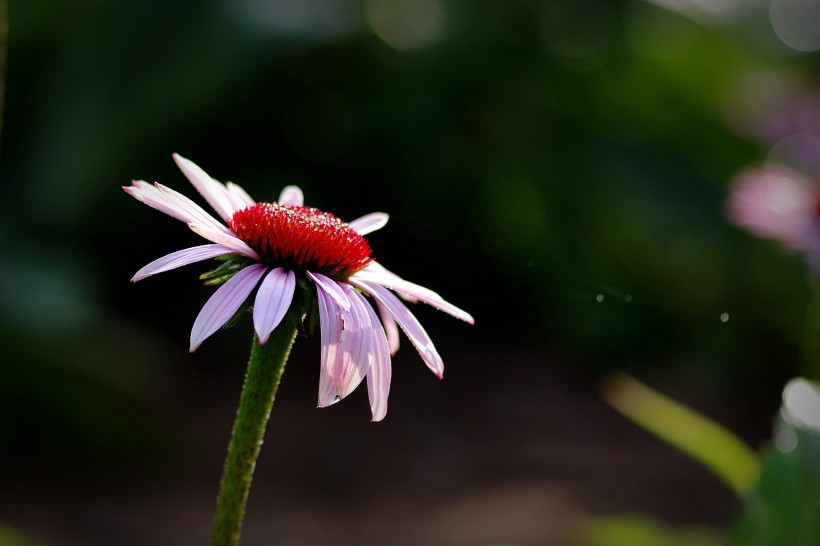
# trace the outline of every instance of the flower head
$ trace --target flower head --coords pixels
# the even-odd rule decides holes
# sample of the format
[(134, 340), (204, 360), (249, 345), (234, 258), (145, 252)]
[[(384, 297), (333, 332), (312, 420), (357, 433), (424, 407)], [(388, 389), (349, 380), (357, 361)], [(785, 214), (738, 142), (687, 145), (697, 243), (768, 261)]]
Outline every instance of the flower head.
[[(133, 281), (199, 261), (218, 257), (224, 264), (205, 277), (213, 284), (222, 283), (202, 308), (193, 325), (190, 343), (191, 351), (228, 322), (252, 298), (253, 325), (261, 344), (265, 343), (291, 307), (299, 284), (316, 294), (321, 340), (321, 362), (318, 406), (324, 407), (349, 395), (366, 377), (373, 421), (381, 420), (386, 414), (391, 374), (391, 356), (399, 348), (398, 331), (401, 326), (427, 366), (440, 378), (443, 373), (443, 363), (427, 333), (396, 294), (411, 302), (421, 301), (472, 324), (472, 317), (430, 290), (407, 281), (385, 269), (372, 258), (370, 246), (363, 236), (384, 226), (389, 218), (385, 213), (372, 213), (347, 224), (332, 214), (304, 205), (302, 191), (293, 185), (284, 188), (277, 203), (256, 203), (239, 185), (218, 182), (189, 160), (173, 155), (180, 169), (227, 225), (220, 222), (188, 198), (162, 185), (136, 181), (123, 189), (134, 198), (185, 223), (212, 244), (183, 249), (149, 263), (135, 274)], [(366, 296), (375, 301), (381, 320)]]
[(779, 165), (771, 165), (766, 169), (749, 169), (739, 174), (733, 182), (727, 205), (727, 212), (731, 221), (758, 236), (776, 240), (788, 248), (805, 252), (810, 268), (815, 272), (820, 272), (820, 185), (787, 167)]

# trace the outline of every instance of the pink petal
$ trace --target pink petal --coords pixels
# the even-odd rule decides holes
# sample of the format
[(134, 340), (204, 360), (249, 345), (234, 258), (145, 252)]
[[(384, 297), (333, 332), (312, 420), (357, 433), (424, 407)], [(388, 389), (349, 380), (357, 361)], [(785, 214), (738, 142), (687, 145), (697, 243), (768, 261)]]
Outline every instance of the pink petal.
[(387, 224), (389, 217), (387, 214), (378, 212), (369, 214), (348, 223), (349, 227), (355, 231), (360, 235), (366, 235), (382, 228)]
[[(392, 272), (388, 270), (378, 262), (374, 260), (369, 263), (364, 270), (383, 274), (388, 275), (400, 282), (405, 280), (404, 279)], [(418, 299), (412, 297), (406, 294), (399, 293), (399, 296), (406, 301), (409, 301), (413, 303), (418, 303)]]
[(235, 203), (240, 203), (243, 205), (238, 210), (254, 205), (256, 203), (242, 187), (231, 182), (227, 182), (226, 187), (230, 196)]
[(367, 385), (372, 417), (372, 421), (380, 421), (385, 417), (387, 410), (387, 403), (389, 394), (392, 371), (388, 341), (375, 313), (372, 308), (358, 292), (352, 291), (365, 309), (369, 315), (371, 327), (372, 345), (374, 351), (373, 360), (367, 376)]
[[(156, 185), (151, 185), (143, 181), (133, 181), (133, 185), (129, 187), (123, 187), (124, 191), (136, 199), (161, 212), (186, 223), (196, 222), (226, 231), (228, 230), (197, 205), (172, 190)], [(181, 198), (176, 200), (175, 195)], [(167, 192), (160, 190), (164, 188)]]
[(232, 317), (245, 301), (267, 269), (267, 266), (260, 264), (253, 264), (239, 271), (216, 291), (205, 304), (196, 319), (191, 332), (190, 352), (195, 351), (203, 341), (218, 330)]
[(341, 335), (339, 348), (331, 374), (338, 398), (342, 399), (351, 393), (365, 378), (369, 370), (374, 354), (370, 332), (371, 326), (368, 314), (364, 307), (354, 295), (355, 290), (346, 284), (340, 285), (350, 300), (351, 308), (349, 319), (344, 321)]
[(223, 255), (234, 253), (236, 251), (217, 244), (210, 244), (193, 247), (177, 251), (153, 261), (142, 268), (135, 274), (131, 281), (136, 282), (152, 275), (171, 270), (192, 263)]
[(383, 325), (391, 355), (395, 355), (398, 350), (400, 345), (399, 328), (394, 318), (380, 302), (376, 301), (376, 302)]
[(348, 282), (362, 289), (384, 305), (396, 320), (417, 350), (426, 364), (440, 379), (443, 375), (443, 362), (427, 333), (414, 316), (399, 299), (385, 288), (377, 284), (367, 282), (351, 277)]
[(210, 177), (207, 173), (198, 166), (189, 160), (177, 154), (173, 154), (173, 159), (188, 179), (197, 190), (223, 219), (227, 221), (233, 214), (236, 210), (232, 202), (224, 185)]
[(290, 307), (295, 291), (296, 282), (294, 273), (279, 267), (271, 271), (266, 275), (257, 292), (253, 312), (253, 320), (260, 344), (266, 343), (271, 333), (281, 321)]
[(230, 230), (189, 198), (174, 190), (159, 183), (155, 183), (155, 187), (168, 201), (181, 209), (189, 212), (194, 222), (207, 226), (219, 231), (229, 233)]
[(318, 403), (318, 407), (326, 407), (338, 401), (333, 383), (331, 370), (335, 361), (340, 341), (343, 322), (341, 316), (344, 311), (338, 308), (333, 298), (325, 292), (321, 285), (317, 285), (317, 294), (320, 323), (321, 358)]
[(188, 225), (190, 229), (204, 238), (233, 250), (238, 253), (255, 260), (260, 260), (259, 255), (245, 243), (230, 232), (226, 233), (209, 228), (200, 224), (190, 223)]
[(187, 213), (167, 203), (165, 198), (161, 196), (157, 196), (158, 190), (144, 181), (140, 180), (134, 180), (131, 186), (123, 186), (122, 189), (131, 196), (149, 206), (183, 222), (188, 223), (194, 220)]
[(383, 272), (376, 269), (366, 269), (356, 273), (351, 277), (386, 287), (415, 298), (468, 323), (473, 324), (474, 320), (471, 315), (446, 301), (438, 294), (426, 288), (404, 280), (389, 272)]
[(306, 275), (314, 281), (319, 286), (323, 289), (326, 294), (332, 298), (337, 305), (345, 311), (349, 311), (350, 307), (350, 301), (336, 282), (322, 274), (307, 272)]
[(284, 188), (281, 193), (278, 202), (279, 204), (286, 205), (303, 206), (303, 194), (299, 187), (291, 185)]

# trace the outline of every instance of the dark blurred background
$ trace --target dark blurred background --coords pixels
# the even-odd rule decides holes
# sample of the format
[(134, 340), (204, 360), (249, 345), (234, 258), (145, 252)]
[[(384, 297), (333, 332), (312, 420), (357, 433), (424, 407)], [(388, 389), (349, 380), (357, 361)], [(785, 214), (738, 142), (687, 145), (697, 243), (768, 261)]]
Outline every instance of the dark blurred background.
[(476, 317), (474, 328), (427, 308), (414, 309), (443, 354), (446, 379), (437, 382), (407, 341), (396, 357), (388, 418), (371, 425), (364, 388), (332, 408), (317, 410), (319, 338), (299, 338), (274, 409), (252, 489), (244, 544), (573, 544), (575, 524), (590, 516), (639, 512), (666, 524), (726, 529), (739, 514), (740, 502), (705, 469), (636, 427), (599, 401), (599, 382), (622, 369), (728, 427), (756, 449), (767, 442), (783, 384), (797, 374), (817, 377), (820, 365), (805, 356), (812, 334), (810, 281), (803, 257), (729, 225), (724, 210), (731, 179), (741, 170), (765, 162), (778, 142), (796, 135), (820, 136), (818, 8), (800, 0), (546, 0), (194, 0), (137, 2), (8, 0), (5, 105), (0, 153), (0, 348), (0, 527), (14, 540), (43, 545), (200, 544), (207, 542), (216, 490), (249, 347), (250, 319), (209, 339), (193, 356), (186, 352), (191, 323), (212, 290), (199, 284), (202, 263), (131, 285), (132, 273), (155, 258), (200, 241), (185, 226), (132, 200), (120, 188), (135, 178), (161, 182), (194, 198), (195, 192), (170, 159), (173, 151), (190, 158), (219, 180), (240, 183), (256, 200), (274, 200), (287, 183), (301, 186), (307, 203), (349, 220), (376, 210), (392, 215), (387, 228), (368, 237), (378, 259), (396, 273), (435, 290)]

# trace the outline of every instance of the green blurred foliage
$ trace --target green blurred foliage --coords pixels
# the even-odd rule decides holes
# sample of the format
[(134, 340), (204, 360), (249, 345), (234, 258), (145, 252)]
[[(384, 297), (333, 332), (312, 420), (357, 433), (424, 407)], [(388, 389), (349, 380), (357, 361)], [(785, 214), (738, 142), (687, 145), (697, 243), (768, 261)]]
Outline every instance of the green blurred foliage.
[[(790, 381), (782, 393), (784, 402), (777, 419), (773, 441), (774, 447), (767, 449), (754, 490), (747, 491), (749, 455), (740, 441), (718, 425), (627, 377), (614, 380), (604, 394), (610, 404), (653, 434), (709, 467), (715, 475), (728, 482), (726, 470), (737, 471), (735, 491), (745, 496), (743, 512), (735, 526), (728, 541), (711, 529), (674, 530), (651, 518), (643, 516), (622, 516), (587, 518), (578, 526), (578, 544), (582, 546), (626, 546), (697, 545), (725, 544), (729, 546), (814, 545), (820, 542), (820, 407), (820, 387), (801, 378)], [(725, 461), (720, 465), (709, 464), (709, 459), (715, 460), (719, 457)]]
[(0, 523), (0, 546), (44, 546), (46, 543), (36, 540), (29, 536), (23, 534), (11, 527)]
[(788, 446), (784, 449), (771, 449), (763, 462), (763, 472), (757, 488), (746, 501), (743, 515), (736, 527), (728, 546), (767, 546), (775, 544), (787, 544), (797, 546), (808, 546), (820, 543), (820, 457), (820, 430), (784, 424), (779, 433), (787, 437)]
[[(733, 125), (749, 74), (767, 73), (779, 81), (812, 76), (817, 57), (795, 55), (758, 28), (769, 15), (751, 11), (722, 24), (708, 24), (644, 1), (423, 0), (419, 2), (202, 0), (124, 2), (87, 0), (77, 2), (10, 0), (5, 124), (0, 155), (0, 301), (9, 312), (0, 317), (0, 331), (16, 359), (37, 364), (3, 369), (5, 389), (48, 416), (33, 421), (14, 411), (5, 432), (55, 424), (78, 444), (96, 448), (94, 426), (145, 439), (135, 406), (147, 416), (160, 404), (143, 382), (126, 383), (127, 398), (106, 367), (89, 365), (87, 354), (118, 367), (124, 349), (111, 341), (140, 339), (124, 366), (151, 384), (174, 383), (149, 356), (169, 351), (180, 368), (190, 324), (209, 292), (196, 285), (196, 267), (131, 286), (127, 281), (146, 262), (198, 240), (175, 221), (137, 204), (118, 189), (134, 178), (158, 180), (192, 195), (170, 159), (172, 151), (189, 157), (218, 179), (236, 181), (259, 200), (274, 199), (284, 184), (300, 184), (309, 203), (349, 219), (377, 209), (391, 213), (389, 229), (372, 237), (377, 257), (390, 268), (437, 291), (478, 318), (474, 331), (441, 323), (441, 339), (500, 346), (546, 344), (578, 370), (599, 374), (624, 367), (636, 373), (687, 376), (700, 391), (767, 417), (776, 405), (778, 384), (814, 364), (801, 361), (809, 287), (803, 258), (728, 225), (723, 211), (728, 182), (737, 171), (764, 160), (771, 144)], [(231, 337), (215, 336), (205, 360), (237, 354)], [(42, 376), (72, 378), (72, 388), (58, 396), (37, 383)], [(93, 422), (114, 399), (120, 425)], [(122, 333), (107, 340), (103, 324), (121, 325)]]
[(576, 541), (577, 546), (719, 546), (725, 544), (725, 538), (715, 531), (707, 528), (672, 528), (645, 516), (610, 516), (590, 519), (581, 524)]

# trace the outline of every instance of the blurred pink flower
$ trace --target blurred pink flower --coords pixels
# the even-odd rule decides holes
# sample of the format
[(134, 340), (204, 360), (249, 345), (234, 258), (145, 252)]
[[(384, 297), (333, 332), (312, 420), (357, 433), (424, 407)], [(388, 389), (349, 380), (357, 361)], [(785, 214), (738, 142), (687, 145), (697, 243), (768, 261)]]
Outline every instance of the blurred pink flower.
[(804, 251), (812, 271), (820, 271), (820, 185), (784, 166), (771, 164), (765, 169), (749, 169), (739, 174), (733, 181), (727, 205), (727, 213), (732, 222), (760, 237), (775, 239), (788, 248)]
[[(349, 395), (366, 377), (373, 421), (382, 420), (386, 414), (391, 375), (391, 356), (398, 348), (398, 325), (402, 328), (429, 368), (441, 379), (443, 372), (443, 362), (428, 335), (411, 312), (390, 290), (412, 302), (421, 301), (471, 324), (474, 320), (469, 314), (447, 302), (433, 291), (407, 281), (388, 271), (370, 257), (370, 248), (363, 236), (384, 226), (389, 218), (385, 213), (372, 213), (347, 224), (330, 214), (303, 205), (303, 196), (299, 187), (289, 186), (282, 191), (278, 203), (256, 203), (239, 185), (218, 183), (193, 163), (175, 154), (174, 159), (188, 179), (225, 222), (226, 226), (185, 196), (158, 183), (152, 185), (138, 180), (123, 190), (138, 200), (187, 224), (190, 229), (213, 243), (180, 250), (151, 262), (136, 273), (132, 281), (207, 259), (231, 255), (248, 258), (245, 265), (216, 290), (197, 316), (191, 333), (190, 350), (194, 351), (202, 342), (229, 321), (256, 289), (253, 307), (253, 324), (261, 345), (266, 342), (291, 305), (299, 278), (315, 287), (318, 303), (321, 343), (321, 364), (318, 405), (324, 407)], [(373, 298), (381, 316), (380, 322), (373, 308), (363, 294)]]

